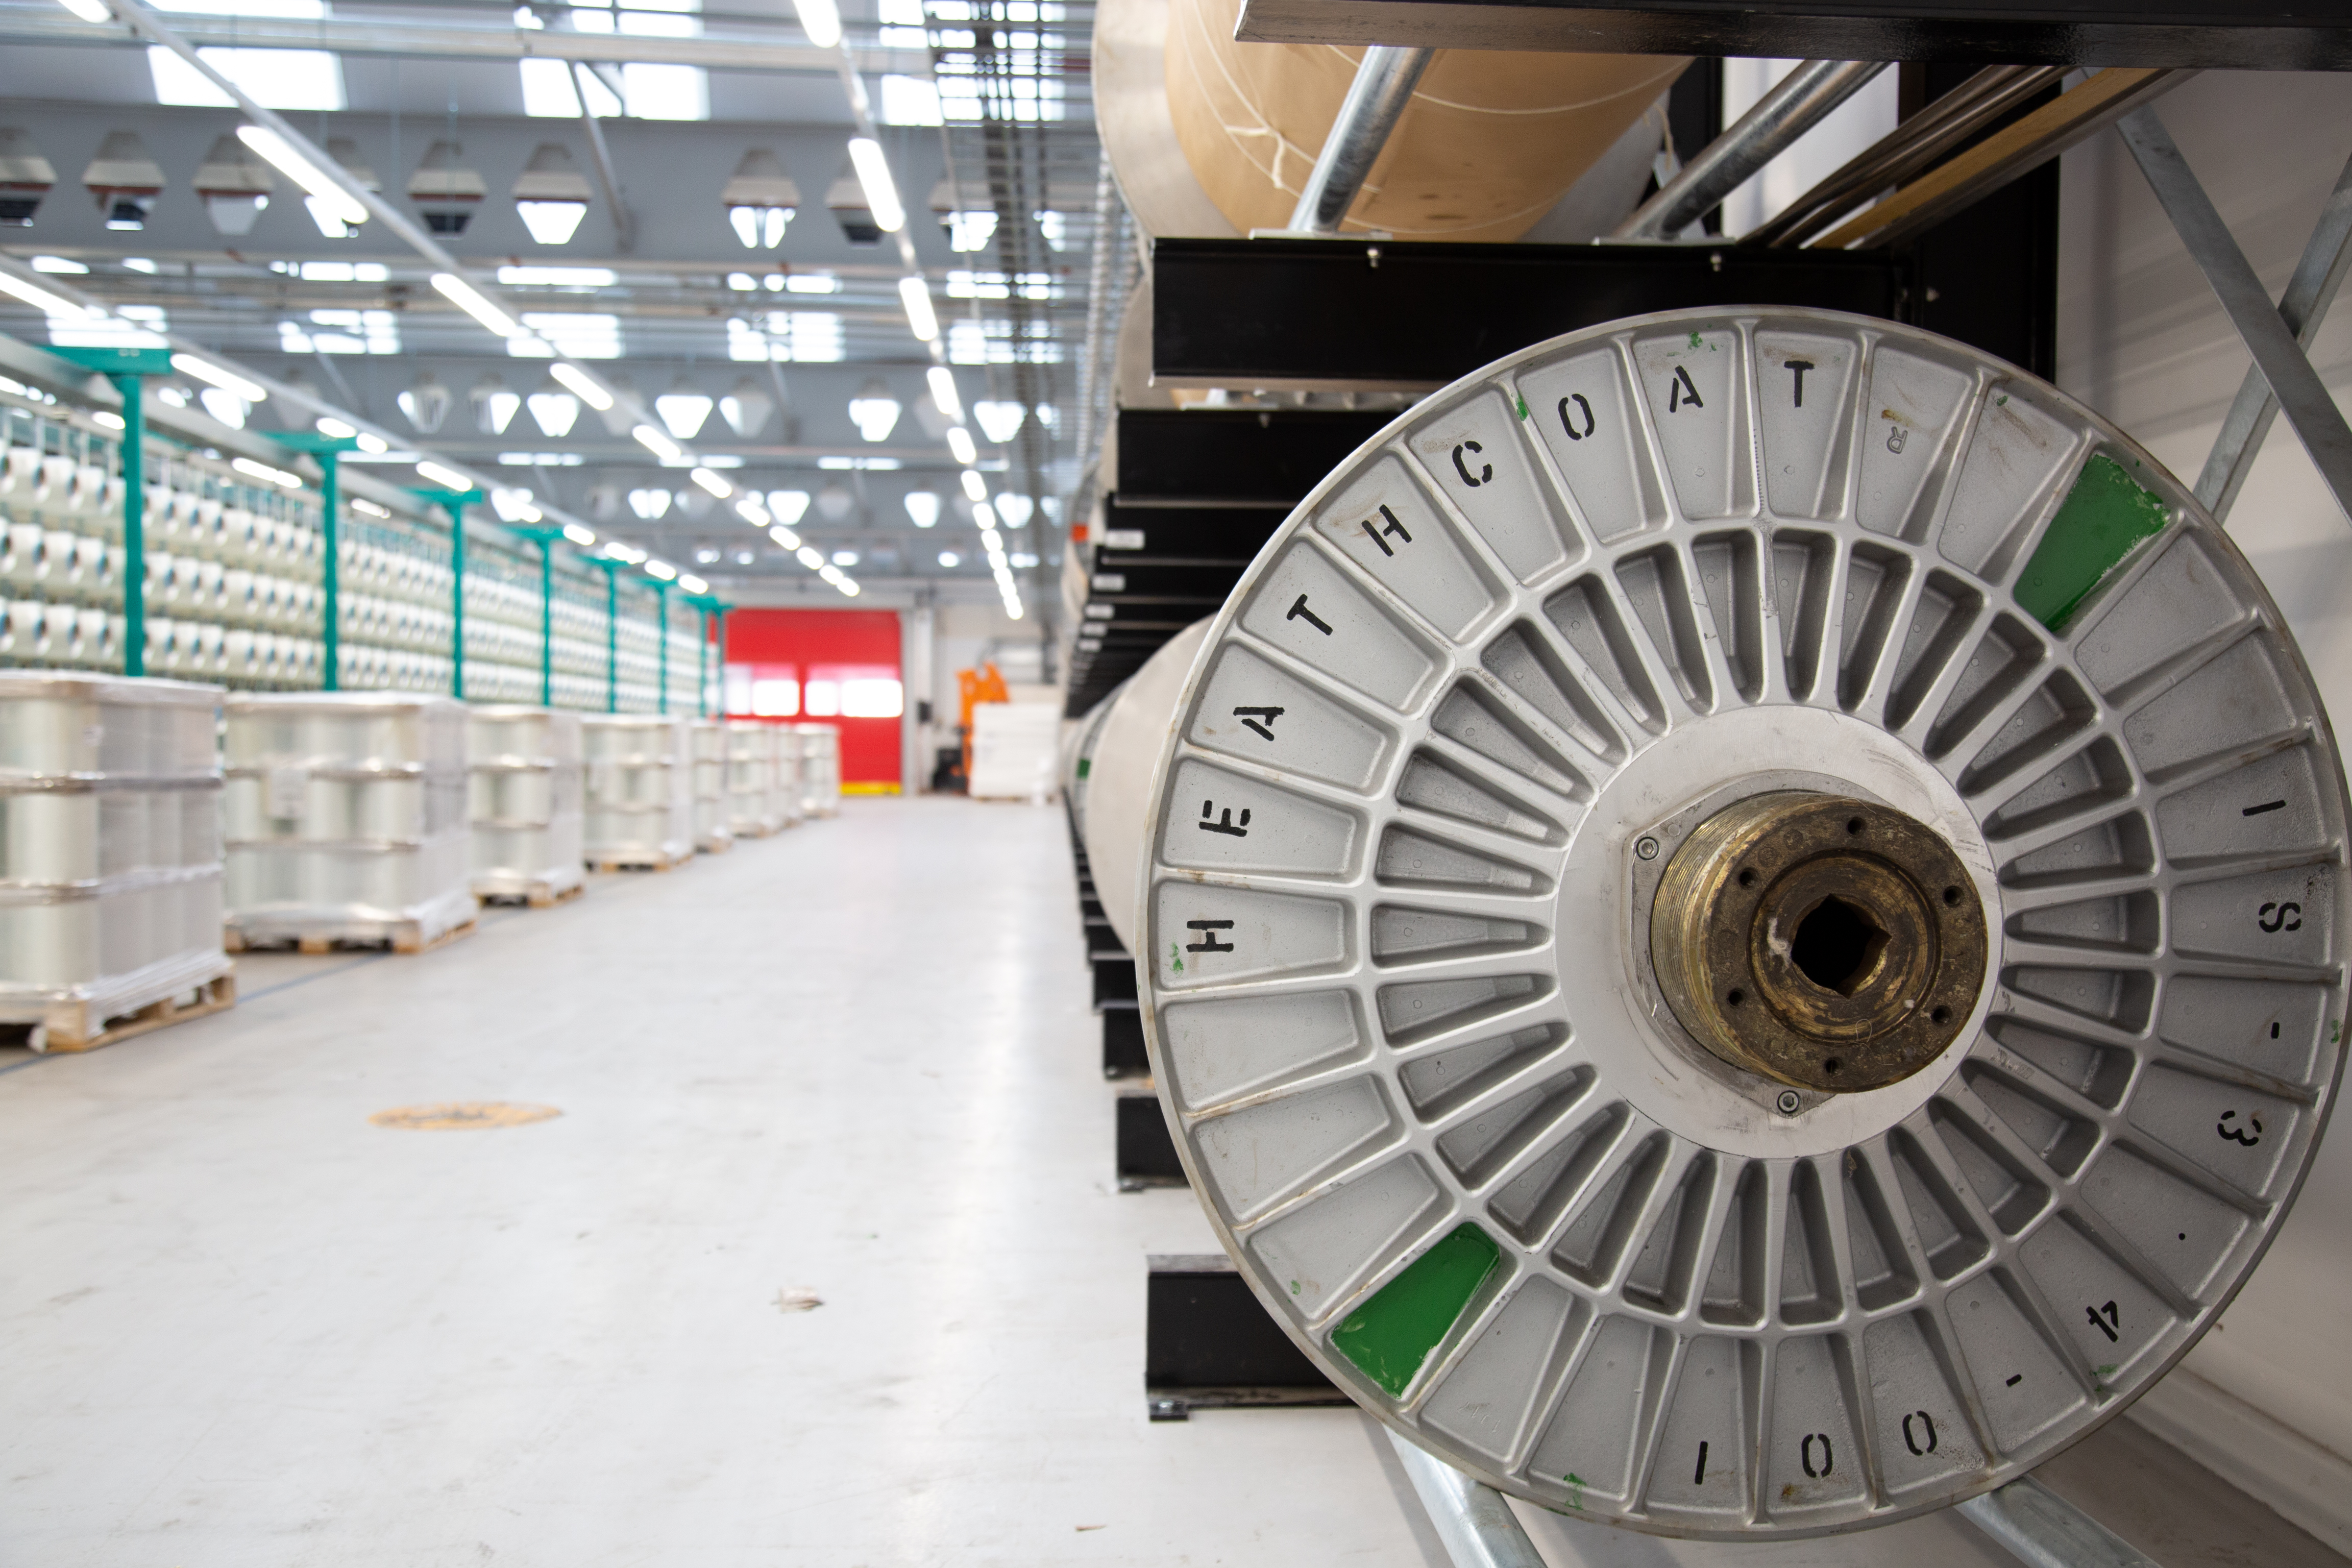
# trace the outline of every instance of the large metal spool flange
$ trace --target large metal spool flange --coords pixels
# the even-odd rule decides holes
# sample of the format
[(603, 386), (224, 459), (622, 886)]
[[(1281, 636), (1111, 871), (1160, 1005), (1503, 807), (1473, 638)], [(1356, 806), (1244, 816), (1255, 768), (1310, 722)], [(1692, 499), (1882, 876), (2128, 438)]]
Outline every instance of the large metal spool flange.
[[(2209, 1327), (2255, 1264), (2294, 1194), (2332, 1101), (2341, 1058), (2346, 785), (2325, 712), (2279, 613), (2241, 555), (2175, 479), (2106, 422), (2051, 387), (1961, 345), (1886, 322), (1817, 312), (1722, 310), (1644, 317), (1539, 344), (1456, 383), (1401, 418), (1321, 483), (1268, 543), (1206, 634), (1161, 741), (1133, 921), (1154, 1078), (1195, 1189), (1246, 1279), (1301, 1345), (1362, 1405), (1464, 1470), (1542, 1505), (1656, 1533), (1759, 1540), (1844, 1531), (1946, 1506), (2021, 1473), (2124, 1408)], [(1811, 1065), (1717, 1038), (1694, 994), (1769, 969)], [(1942, 1007), (1857, 1089), (1824, 1078), (1821, 1038), (1881, 1039)], [(1815, 831), (1848, 818), (1899, 845), (1864, 865)], [(1699, 900), (1747, 925), (1711, 946)], [(1675, 877), (1738, 839), (1720, 875)]]

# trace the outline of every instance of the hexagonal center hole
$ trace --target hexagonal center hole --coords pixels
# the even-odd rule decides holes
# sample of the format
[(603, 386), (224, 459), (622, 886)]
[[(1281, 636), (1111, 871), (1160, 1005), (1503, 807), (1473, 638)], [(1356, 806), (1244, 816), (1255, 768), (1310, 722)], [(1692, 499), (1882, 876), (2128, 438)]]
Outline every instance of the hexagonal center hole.
[(1833, 896), (1823, 900), (1798, 923), (1790, 954), (1794, 966), (1815, 985), (1844, 996), (1852, 996), (1870, 976), (1888, 937), (1866, 909)]

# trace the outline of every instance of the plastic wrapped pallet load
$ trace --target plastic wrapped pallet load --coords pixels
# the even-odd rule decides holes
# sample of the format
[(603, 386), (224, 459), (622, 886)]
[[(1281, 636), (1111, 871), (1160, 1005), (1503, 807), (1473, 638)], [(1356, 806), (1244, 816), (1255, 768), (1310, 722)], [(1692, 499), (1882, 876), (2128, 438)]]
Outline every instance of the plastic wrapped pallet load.
[(1045, 703), (991, 703), (976, 704), (972, 710), (972, 751), (968, 792), (972, 797), (1044, 801), (1055, 794), (1061, 726), (1059, 707)]
[(838, 729), (833, 725), (805, 722), (794, 726), (802, 738), (802, 795), (807, 817), (837, 816), (842, 791)]
[(597, 869), (645, 868), (666, 869), (687, 861), (695, 851), (695, 807), (688, 720), (680, 716), (595, 714), (583, 719), (587, 767), (585, 862)]
[(806, 820), (808, 815), (804, 784), (804, 757), (805, 739), (795, 725), (769, 725), (774, 749), (773, 810), (784, 826), (796, 826)]
[(733, 764), (731, 753), (732, 740), (721, 720), (698, 719), (689, 723), (692, 763), (695, 846), (702, 853), (718, 853), (732, 848), (736, 834), (732, 819)]
[(233, 1003), (233, 967), (221, 941), (220, 771), (215, 739), (221, 689), (177, 681), (0, 670), (0, 1040), (18, 1036), (37, 1050), (79, 1050)]
[(583, 732), (580, 714), (530, 705), (479, 705), (471, 709), (468, 725), (468, 775), (472, 891), (480, 900), (520, 900), (534, 908), (545, 908), (583, 889)]
[(469, 876), (471, 830), (467, 810), (467, 712), (463, 704), (445, 697), (379, 692), (234, 694), (226, 702), (226, 922), (231, 948), (294, 943), (310, 952), (339, 943), (389, 944), (395, 952), (415, 952), (472, 929), (477, 908)]
[(736, 837), (764, 837), (781, 830), (788, 823), (779, 775), (778, 754), (779, 726), (755, 720), (730, 721), (726, 727), (728, 755), (727, 816)]

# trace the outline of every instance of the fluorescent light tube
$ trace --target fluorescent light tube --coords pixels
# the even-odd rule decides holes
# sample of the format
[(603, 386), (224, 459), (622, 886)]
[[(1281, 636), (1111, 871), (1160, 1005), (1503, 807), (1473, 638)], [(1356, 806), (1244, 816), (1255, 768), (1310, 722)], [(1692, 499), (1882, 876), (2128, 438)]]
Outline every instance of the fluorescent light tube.
[(448, 272), (436, 272), (429, 277), (432, 286), (495, 335), (504, 338), (515, 336), (521, 331), (520, 323), (464, 279)]
[(880, 143), (871, 138), (858, 137), (850, 139), (848, 145), (853, 165), (876, 225), (885, 232), (897, 233), (904, 226), (906, 215)]

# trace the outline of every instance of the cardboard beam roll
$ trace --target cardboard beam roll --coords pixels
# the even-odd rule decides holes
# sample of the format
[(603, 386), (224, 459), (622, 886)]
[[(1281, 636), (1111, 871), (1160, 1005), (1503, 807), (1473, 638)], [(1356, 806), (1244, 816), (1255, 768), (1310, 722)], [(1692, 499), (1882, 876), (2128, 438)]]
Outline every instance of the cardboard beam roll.
[[(1689, 61), (1682, 58), (1439, 50), (1346, 221), (1342, 232), (1381, 232), (1402, 239), (1517, 240), (1543, 224), (1543, 239), (1578, 239), (1591, 235), (1554, 231), (1563, 197), (1590, 173), (1603, 176), (1588, 231), (1597, 231), (1604, 209), (1636, 202), (1659, 132), (1636, 129)], [(1125, 195), (1150, 233), (1197, 234), (1285, 227), (1356, 70), (1361, 49), (1235, 42), (1240, 0), (1108, 0), (1098, 20), (1097, 48), (1107, 95), (1129, 100), (1105, 106), (1105, 139)], [(1166, 127), (1171, 130), (1187, 183), (1168, 155)], [(1161, 79), (1139, 81), (1155, 56)]]

